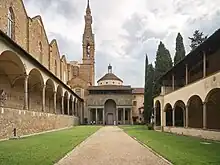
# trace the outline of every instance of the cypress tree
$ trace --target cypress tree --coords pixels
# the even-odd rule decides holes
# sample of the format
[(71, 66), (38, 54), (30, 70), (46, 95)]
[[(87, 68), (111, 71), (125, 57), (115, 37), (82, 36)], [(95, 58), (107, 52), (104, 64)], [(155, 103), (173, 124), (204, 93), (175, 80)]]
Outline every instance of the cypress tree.
[(183, 42), (183, 38), (179, 32), (176, 38), (176, 52), (174, 58), (174, 65), (175, 65), (185, 57), (185, 48)]
[(157, 81), (158, 79), (159, 78), (173, 66), (172, 63), (172, 59), (171, 57), (168, 49), (166, 49), (165, 45), (161, 42), (160, 41), (158, 48), (156, 56), (155, 67), (155, 80), (156, 82), (154, 88), (154, 95), (156, 95), (160, 94), (160, 92), (161, 84)]
[(145, 82), (144, 99), (144, 115), (145, 123), (150, 123), (151, 113), (152, 115), (153, 101), (153, 85), (154, 73), (154, 69), (152, 64), (149, 64), (148, 66), (148, 58), (146, 54), (145, 67)]
[(144, 120), (147, 124), (148, 115), (148, 111), (147, 102), (148, 102), (147, 97), (148, 97), (147, 94), (147, 83), (148, 77), (147, 79), (148, 75), (147, 76), (148, 72), (148, 57), (146, 53), (145, 62), (145, 80), (144, 95)]
[(148, 67), (147, 72), (148, 70), (147, 77), (147, 83), (146, 87), (147, 87), (146, 92), (147, 100), (146, 98), (147, 102), (146, 104), (147, 108), (147, 123), (150, 123), (151, 116), (153, 108), (153, 89), (154, 73), (154, 69), (152, 64), (149, 64)]

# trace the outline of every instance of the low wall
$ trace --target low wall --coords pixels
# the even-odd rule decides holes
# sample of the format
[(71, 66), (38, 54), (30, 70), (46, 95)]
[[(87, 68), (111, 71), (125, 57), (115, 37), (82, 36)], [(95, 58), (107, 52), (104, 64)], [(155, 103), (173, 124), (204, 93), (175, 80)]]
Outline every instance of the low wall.
[(164, 131), (167, 132), (169, 132), (183, 135), (192, 136), (203, 138), (203, 139), (216, 140), (220, 141), (220, 132), (211, 130), (196, 129), (192, 128), (187, 128), (171, 127), (164, 127)]
[(0, 139), (9, 138), (13, 136), (13, 129), (16, 128), (17, 132), (17, 136), (28, 135), (28, 134), (39, 133), (45, 131), (47, 131), (57, 129), (68, 127), (70, 127), (74, 125), (78, 125), (79, 121), (79, 119), (78, 118), (73, 116), (59, 115), (52, 114), (39, 112), (20, 110), (8, 108), (4, 108), (0, 107)]

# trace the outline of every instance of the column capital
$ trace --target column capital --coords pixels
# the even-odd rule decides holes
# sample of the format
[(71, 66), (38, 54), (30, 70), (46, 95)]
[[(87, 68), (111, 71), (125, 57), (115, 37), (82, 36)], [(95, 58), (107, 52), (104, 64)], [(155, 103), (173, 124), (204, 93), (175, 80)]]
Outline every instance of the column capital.
[(207, 103), (207, 101), (202, 102), (203, 105), (206, 105)]
[(24, 73), (24, 78), (28, 79), (29, 77), (29, 75), (25, 74)]

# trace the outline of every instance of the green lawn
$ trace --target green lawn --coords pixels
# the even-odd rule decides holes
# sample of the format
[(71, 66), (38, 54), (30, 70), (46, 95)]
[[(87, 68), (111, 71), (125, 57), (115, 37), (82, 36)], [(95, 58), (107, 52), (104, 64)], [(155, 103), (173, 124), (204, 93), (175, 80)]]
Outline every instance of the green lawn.
[(101, 127), (89, 126), (79, 126), (70, 129), (38, 135), (25, 138), (18, 140), (12, 140), (0, 142), (0, 165), (52, 165), (64, 156), (70, 151), (77, 145), (81, 142), (100, 128)]
[[(166, 158), (174, 164), (177, 165), (220, 165), (220, 142), (207, 141), (193, 137), (180, 136), (168, 133), (161, 132), (157, 132), (152, 130), (147, 130), (147, 126), (122, 126), (121, 128), (131, 136), (136, 138), (144, 143), (161, 155)], [(212, 144), (202, 144), (202, 142), (208, 142)]]

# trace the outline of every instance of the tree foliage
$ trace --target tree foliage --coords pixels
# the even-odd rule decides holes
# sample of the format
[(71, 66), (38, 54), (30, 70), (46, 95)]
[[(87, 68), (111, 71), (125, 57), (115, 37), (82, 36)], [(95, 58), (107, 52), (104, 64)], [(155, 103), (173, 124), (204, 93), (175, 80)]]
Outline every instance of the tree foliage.
[(153, 87), (154, 73), (154, 69), (152, 64), (148, 64), (148, 58), (146, 54), (145, 69), (145, 82), (144, 99), (144, 118), (146, 123), (150, 123), (151, 113), (152, 115), (153, 103)]
[(161, 86), (159, 82), (157, 80), (164, 74), (173, 66), (172, 62), (172, 58), (171, 57), (168, 49), (166, 49), (165, 45), (161, 42), (160, 41), (158, 48), (156, 56), (155, 66), (155, 70), (154, 79), (156, 82), (156, 84), (154, 86), (154, 95), (156, 95), (160, 94), (160, 90)]
[(201, 33), (199, 30), (195, 30), (193, 36), (194, 37), (187, 37), (190, 39), (191, 43), (190, 45), (191, 49), (192, 50), (193, 50), (197, 47), (207, 39), (207, 34), (205, 37), (202, 31)]
[(185, 57), (185, 52), (186, 54), (185, 49), (183, 42), (183, 38), (179, 32), (176, 38), (176, 50), (174, 58), (174, 65), (175, 65)]

